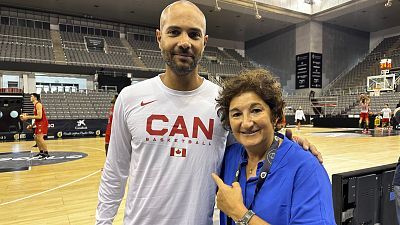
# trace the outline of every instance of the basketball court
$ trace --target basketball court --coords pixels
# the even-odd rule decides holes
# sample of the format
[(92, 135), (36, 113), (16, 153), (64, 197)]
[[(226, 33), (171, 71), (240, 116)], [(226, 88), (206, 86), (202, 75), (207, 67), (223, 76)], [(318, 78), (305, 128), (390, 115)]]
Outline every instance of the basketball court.
[[(97, 202), (97, 195), (101, 173), (101, 169), (105, 161), (104, 138), (83, 138), (79, 139), (47, 140), (51, 157), (46, 160), (36, 160), (31, 152), (33, 141), (7, 142), (0, 143), (0, 208), (0, 223), (6, 225), (57, 224), (80, 225), (93, 224)], [(400, 131), (374, 130), (369, 134), (362, 134), (361, 130), (345, 128), (337, 129), (303, 127), (300, 131), (293, 128), (294, 134), (306, 138), (316, 145), (323, 155), (324, 159), (324, 165), (329, 175), (354, 170), (384, 165), (397, 162), (400, 151)], [(122, 224), (124, 199), (115, 220), (114, 224)], [(9, 169), (5, 168), (6, 163)]]

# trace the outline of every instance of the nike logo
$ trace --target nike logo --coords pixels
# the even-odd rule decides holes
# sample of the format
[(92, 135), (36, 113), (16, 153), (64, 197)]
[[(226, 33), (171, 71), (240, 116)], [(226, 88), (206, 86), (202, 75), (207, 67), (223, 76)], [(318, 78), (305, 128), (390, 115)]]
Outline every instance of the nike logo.
[(142, 101), (140, 105), (143, 106), (144, 106), (151, 103), (155, 102), (157, 100), (153, 100), (153, 101), (146, 102)]

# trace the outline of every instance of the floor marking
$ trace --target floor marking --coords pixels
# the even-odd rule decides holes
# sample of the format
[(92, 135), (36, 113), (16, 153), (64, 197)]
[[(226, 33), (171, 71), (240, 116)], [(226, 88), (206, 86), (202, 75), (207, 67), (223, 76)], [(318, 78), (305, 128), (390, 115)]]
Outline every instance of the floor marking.
[(84, 177), (78, 179), (74, 181), (64, 184), (48, 190), (31, 195), (18, 199), (3, 203), (0, 204), (0, 206), (1, 206), (13, 203), (20, 201), (37, 196), (52, 191), (65, 187), (78, 182), (85, 179), (90, 177), (102, 171), (100, 169)]

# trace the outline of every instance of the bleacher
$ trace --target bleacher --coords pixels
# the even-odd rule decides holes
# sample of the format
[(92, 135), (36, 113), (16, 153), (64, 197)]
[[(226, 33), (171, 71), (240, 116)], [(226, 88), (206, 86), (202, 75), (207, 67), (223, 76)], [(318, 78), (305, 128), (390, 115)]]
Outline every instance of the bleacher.
[(286, 108), (285, 113), (285, 115), (295, 115), (295, 111), (301, 106), (305, 115), (315, 115), (315, 114), (312, 108), (311, 103), (308, 96), (301, 96), (290, 95), (286, 96), (283, 96), (284, 98)]
[(0, 25), (0, 60), (5, 61), (29, 62), (48, 63), (54, 63), (54, 59), (53, 46), (50, 35), (50, 31), (45, 29), (36, 29), (27, 27), (23, 27), (7, 25)]
[(366, 86), (368, 76), (374, 76), (380, 74), (380, 60), (384, 58), (391, 58), (393, 67), (400, 67), (400, 36), (395, 36), (393, 37), (385, 38), (371, 53), (366, 56), (364, 60), (360, 62), (353, 68), (347, 73), (335, 80), (327, 92), (336, 94), (340, 94), (340, 92), (334, 93), (336, 92), (332, 90), (344, 90), (355, 87), (362, 86)]
[(110, 102), (112, 98), (115, 94), (114, 92), (90, 92), (86, 93), (76, 92), (75, 93), (61, 92), (47, 93), (43, 92), (41, 98), (47, 114), (48, 119), (108, 119), (108, 111), (111, 106)]
[[(107, 37), (84, 34), (67, 32), (60, 32), (62, 41), (62, 45), (65, 55), (67, 63), (70, 64), (78, 65), (97, 66), (95, 65), (115, 68), (134, 67), (133, 60), (128, 48), (124, 47), (120, 39), (113, 37)], [(89, 36), (99, 38), (103, 38), (105, 42), (105, 50), (101, 51), (91, 52), (87, 49), (84, 38), (85, 36)]]

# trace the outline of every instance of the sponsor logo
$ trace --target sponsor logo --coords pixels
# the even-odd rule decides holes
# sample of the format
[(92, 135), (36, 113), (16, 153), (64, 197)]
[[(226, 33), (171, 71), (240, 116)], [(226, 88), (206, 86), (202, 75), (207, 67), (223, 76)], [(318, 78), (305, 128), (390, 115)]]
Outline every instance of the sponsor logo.
[(155, 102), (157, 100), (154, 100), (146, 102), (142, 101), (140, 105), (143, 106), (144, 106), (151, 103)]
[(25, 170), (29, 169), (29, 167), (33, 166), (37, 166), (53, 164), (62, 163), (81, 159), (86, 157), (88, 154), (81, 152), (49, 152), (50, 156), (45, 159), (40, 158), (39, 156), (35, 156), (38, 152), (23, 151), (25, 152), (8, 152), (0, 154), (0, 172), (8, 172), (12, 171)]
[(78, 120), (77, 122), (77, 126), (76, 124), (75, 129), (80, 130), (88, 129), (85, 123), (85, 122), (84, 118), (83, 120)]
[(51, 125), (49, 122), (48, 127), (49, 128), (54, 128), (55, 126), (55, 125), (51, 123)]

